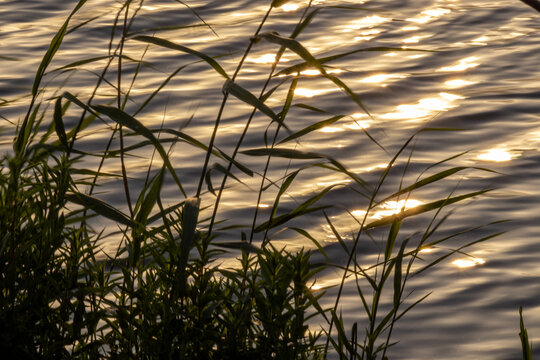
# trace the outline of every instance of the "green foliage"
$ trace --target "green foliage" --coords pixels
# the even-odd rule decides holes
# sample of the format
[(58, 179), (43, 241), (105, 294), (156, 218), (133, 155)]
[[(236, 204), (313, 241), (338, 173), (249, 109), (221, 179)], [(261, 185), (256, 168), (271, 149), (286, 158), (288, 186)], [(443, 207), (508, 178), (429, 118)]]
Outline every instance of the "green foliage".
[(522, 350), (523, 360), (532, 360), (532, 345), (529, 341), (527, 330), (525, 327), (522, 314), (522, 309), (521, 305), (519, 309), (520, 323), (520, 330), (519, 335), (521, 342), (522, 346)]

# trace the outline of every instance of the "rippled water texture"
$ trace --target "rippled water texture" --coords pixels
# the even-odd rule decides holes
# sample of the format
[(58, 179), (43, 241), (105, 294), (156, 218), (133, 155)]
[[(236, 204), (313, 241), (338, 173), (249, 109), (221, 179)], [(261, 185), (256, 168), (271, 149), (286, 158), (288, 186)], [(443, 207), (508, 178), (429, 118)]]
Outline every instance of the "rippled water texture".
[[(471, 169), (414, 194), (407, 202), (386, 202), (371, 216), (378, 217), (457, 193), (496, 187), (489, 195), (458, 206), (440, 231), (439, 237), (498, 220), (508, 220), (423, 253), (427, 260), (491, 232), (506, 231), (501, 236), (466, 249), (467, 253), (455, 255), (408, 283), (412, 301), (432, 291), (428, 299), (399, 322), (393, 337), (401, 342), (391, 350), (389, 359), (520, 359), (518, 306), (522, 305), (533, 344), (540, 340), (540, 238), (539, 216), (540, 212), (540, 70), (540, 15), (516, 0), (455, 0), (361, 1), (317, 0), (313, 5), (322, 8), (299, 39), (318, 58), (367, 47), (387, 47), (417, 50), (358, 52), (331, 62), (329, 69), (359, 95), (373, 117), (367, 116), (358, 105), (315, 71), (305, 72), (296, 90), (295, 102), (315, 106), (333, 114), (348, 115), (341, 120), (302, 139), (296, 148), (324, 153), (338, 159), (371, 184), (396, 152), (415, 131), (428, 126), (461, 130), (424, 133), (417, 138), (411, 158), (407, 154), (398, 161), (387, 186), (389, 191), (412, 182), (427, 166), (466, 151), (462, 156), (449, 161), (449, 165), (488, 168), (495, 172)], [(136, 108), (173, 72), (185, 65), (138, 118), (148, 126), (177, 128), (188, 124), (184, 131), (206, 144), (221, 100), (222, 78), (207, 65), (186, 54), (151, 46), (142, 59), (146, 63), (133, 87), (131, 108)], [(212, 31), (178, 1), (145, 1), (132, 32), (159, 36), (213, 56), (231, 74), (271, 1), (240, 0), (187, 2), (212, 27)], [(13, 101), (7, 106), (0, 106), (1, 149), (8, 152), (15, 124), (24, 115), (34, 75), (49, 42), (76, 2), (49, 0), (0, 0), (0, 101)], [(79, 60), (107, 55), (111, 23), (121, 4), (117, 1), (90, 0), (72, 22), (72, 26), (91, 20), (68, 35), (49, 71)], [(336, 206), (328, 213), (345, 239), (350, 242), (356, 218), (362, 218), (367, 201), (351, 191), (347, 179), (320, 169), (312, 169), (300, 174), (282, 206), (288, 208), (330, 184), (337, 184), (325, 202)], [(106, 60), (85, 64), (75, 70), (50, 72), (44, 83), (49, 89), (43, 97), (52, 96), (60, 85), (86, 101)], [(237, 80), (256, 94), (267, 77), (277, 47), (263, 41), (255, 46)], [(226, 192), (220, 217), (230, 224), (248, 224), (256, 201), (255, 192), (237, 183)], [(226, 152), (232, 149), (251, 110), (234, 99), (227, 106), (216, 144)], [(194, 194), (204, 153), (178, 144), (171, 155), (189, 194)], [(322, 217), (313, 215), (294, 224), (308, 230), (325, 245), (333, 263), (344, 264), (343, 253)], [(275, 10), (264, 30), (289, 36), (307, 2), (297, 0)], [(111, 130), (102, 126), (86, 132), (79, 145), (89, 151), (103, 151)], [(347, 324), (362, 318), (361, 304), (353, 289), (347, 289), (342, 304)], [(290, 129), (297, 131), (322, 118), (295, 107), (288, 116)], [(267, 122), (262, 115), (256, 118), (243, 148), (263, 146), (263, 135)], [(372, 239), (363, 239), (359, 252), (366, 262), (376, 261), (382, 233), (375, 232)], [(113, 181), (101, 190), (100, 196), (119, 207), (123, 200), (120, 182)], [(133, 158), (127, 162), (129, 175), (143, 180), (150, 155), (140, 151), (145, 160)], [(308, 245), (291, 230), (272, 235), (277, 244)], [(424, 230), (431, 217), (421, 217), (405, 223), (405, 234)], [(124, 54), (140, 60), (146, 44), (128, 40)], [(269, 177), (278, 181), (290, 164), (275, 160)], [(270, 107), (282, 104), (287, 91), (284, 86), (266, 101)], [(98, 92), (99, 103), (114, 98), (115, 90), (104, 85)], [(287, 51), (278, 66), (278, 70), (298, 62), (298, 57)], [(321, 286), (339, 281), (339, 273), (328, 271), (319, 280)], [(126, 60), (124, 70), (127, 79), (135, 70), (135, 65)], [(119, 173), (118, 162), (106, 163), (104, 170)], [(262, 165), (248, 157), (240, 159), (259, 171)], [(246, 186), (256, 189), (259, 179), (245, 179)], [(239, 233), (230, 231), (221, 236), (238, 241)], [(172, 188), (167, 194), (173, 204), (179, 196)], [(363, 3), (365, 10), (343, 8)], [(381, 146), (368, 139), (362, 130), (366, 130)], [(263, 199), (262, 213), (266, 214), (264, 206), (273, 200)], [(104, 247), (115, 248), (114, 237)], [(210, 196), (202, 204), (212, 205)]]

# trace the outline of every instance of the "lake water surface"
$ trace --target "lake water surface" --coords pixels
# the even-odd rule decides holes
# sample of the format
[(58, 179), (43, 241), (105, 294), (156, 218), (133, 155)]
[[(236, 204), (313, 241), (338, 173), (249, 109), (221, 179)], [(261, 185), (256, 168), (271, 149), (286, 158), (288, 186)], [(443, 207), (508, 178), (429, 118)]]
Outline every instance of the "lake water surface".
[[(491, 193), (458, 206), (439, 231), (437, 238), (497, 220), (507, 220), (458, 238), (425, 253), (425, 261), (443, 255), (465, 243), (498, 231), (506, 233), (452, 256), (408, 283), (412, 301), (432, 291), (432, 295), (400, 321), (392, 337), (400, 342), (390, 351), (389, 359), (520, 359), (518, 307), (523, 305), (526, 324), (534, 344), (540, 339), (540, 15), (517, 0), (420, 0), (392, 1), (316, 0), (312, 6), (322, 8), (298, 39), (317, 58), (369, 47), (406, 48), (412, 51), (357, 52), (329, 63), (329, 70), (357, 93), (371, 114), (371, 118), (344, 93), (314, 71), (303, 74), (296, 90), (294, 103), (312, 106), (346, 117), (301, 139), (296, 149), (319, 152), (336, 158), (373, 186), (387, 163), (411, 135), (424, 127), (461, 130), (429, 132), (417, 136), (411, 158), (409, 149), (398, 161), (385, 188), (388, 192), (411, 183), (430, 165), (464, 152), (441, 167), (458, 166), (489, 168), (495, 172), (471, 169), (412, 194), (408, 206), (437, 200), (455, 193), (495, 188)], [(146, 62), (134, 83), (127, 109), (134, 110), (174, 71), (187, 64), (137, 117), (148, 127), (178, 128), (207, 144), (221, 100), (223, 79), (205, 63), (183, 53), (152, 46), (144, 54), (146, 43), (127, 41), (124, 54)], [(146, 0), (141, 8), (130, 34), (155, 35), (213, 56), (232, 75), (259, 22), (268, 9), (270, 0), (186, 0), (211, 29), (178, 1)], [(36, 69), (50, 41), (77, 1), (47, 0), (0, 0), (0, 101), (13, 101), (0, 109), (0, 145), (2, 152), (10, 150), (14, 125), (24, 116)], [(346, 241), (353, 240), (356, 223), (368, 201), (354, 192), (347, 177), (319, 168), (310, 168), (300, 174), (281, 205), (287, 210), (331, 184), (338, 184), (322, 203), (335, 206), (327, 213)], [(49, 71), (79, 60), (107, 55), (111, 23), (121, 5), (121, 1), (90, 0), (72, 21), (72, 26), (96, 18), (68, 35)], [(221, 205), (220, 218), (229, 220), (222, 225), (250, 224), (260, 180), (241, 177), (245, 186), (231, 181)], [(44, 99), (61, 86), (86, 101), (92, 92), (105, 60), (82, 65), (74, 71), (52, 72), (46, 77)], [(277, 47), (262, 41), (254, 47), (236, 81), (257, 94), (268, 75)], [(189, 195), (194, 194), (205, 152), (178, 143), (170, 154)], [(216, 145), (231, 153), (251, 110), (246, 105), (234, 99), (228, 102)], [(324, 244), (333, 263), (344, 265), (344, 254), (320, 212), (294, 222)], [(308, 1), (294, 0), (273, 11), (263, 31), (274, 31), (289, 37)], [(80, 142), (81, 149), (98, 152), (105, 149), (111, 130), (101, 124), (85, 132)], [(328, 117), (293, 106), (287, 120), (292, 132)], [(342, 311), (349, 324), (363, 319), (360, 299), (351, 285), (342, 301)], [(242, 149), (265, 146), (263, 136), (269, 121), (257, 114)], [(144, 180), (150, 154), (142, 150), (138, 153), (144, 158), (128, 158), (127, 167), (135, 188)], [(376, 231), (371, 239), (363, 239), (358, 250), (363, 262), (374, 263), (381, 250), (378, 244), (385, 234)], [(124, 203), (121, 181), (112, 181), (99, 189), (99, 196), (119, 208)], [(312, 246), (296, 233), (286, 229), (271, 235), (277, 245)], [(432, 214), (405, 221), (403, 236), (425, 230)], [(274, 160), (268, 177), (278, 182), (291, 165), (288, 161)], [(282, 86), (266, 102), (278, 112), (288, 88)], [(106, 84), (99, 89), (95, 103), (107, 103), (117, 92)], [(326, 271), (320, 276), (319, 285), (339, 283), (340, 271)], [(294, 53), (286, 52), (277, 70), (300, 62)], [(399, 204), (387, 203), (371, 215), (377, 217), (393, 212)], [(124, 87), (128, 87), (136, 65), (126, 60)], [(248, 166), (262, 172), (260, 158), (239, 157)], [(170, 205), (180, 200), (181, 196), (171, 183), (167, 193)], [(239, 240), (239, 230), (227, 230), (220, 233), (224, 240)], [(274, 195), (262, 199), (261, 215), (265, 218)], [(119, 173), (119, 162), (105, 162), (105, 171)], [(212, 206), (214, 197), (205, 193), (202, 206)], [(104, 244), (105, 251), (116, 248), (114, 236)], [(369, 139), (362, 130), (366, 130), (381, 146)], [(96, 169), (97, 160), (84, 165)], [(217, 172), (213, 183), (217, 186), (220, 176)], [(287, 77), (273, 79), (273, 85)], [(109, 77), (114, 82), (114, 68)]]

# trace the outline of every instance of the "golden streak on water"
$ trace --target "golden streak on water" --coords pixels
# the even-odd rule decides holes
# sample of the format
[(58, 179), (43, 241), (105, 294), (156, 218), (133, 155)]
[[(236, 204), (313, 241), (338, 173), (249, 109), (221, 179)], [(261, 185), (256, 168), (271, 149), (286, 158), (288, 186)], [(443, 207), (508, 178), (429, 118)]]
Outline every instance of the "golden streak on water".
[(421, 12), (419, 16), (412, 18), (405, 19), (408, 21), (413, 22), (420, 24), (424, 24), (434, 20), (442, 16), (451, 12), (449, 9), (439, 8), (435, 8), (437, 9), (429, 9)]
[(376, 26), (392, 20), (391, 18), (387, 18), (376, 15), (371, 15), (373, 16), (368, 16), (352, 22), (350, 24), (346, 25), (344, 32), (349, 32), (353, 30), (357, 30), (361, 29), (374, 27)]
[(422, 39), (427, 38), (432, 36), (430, 35), (421, 35), (423, 36), (418, 35), (417, 36), (413, 36), (408, 38), (406, 38), (401, 41), (404, 43), (419, 43)]
[[(308, 69), (301, 72), (300, 73), (301, 75), (312, 76), (320, 75), (321, 74), (319, 70), (315, 69)], [(325, 72), (328, 74), (338, 74), (343, 72), (343, 70), (339, 69), (332, 69)]]
[(467, 259), (461, 259), (455, 260), (455, 261), (451, 263), (459, 268), (468, 268), (484, 264), (486, 261), (484, 259), (478, 258), (469, 258)]
[(419, 253), (431, 253), (435, 250), (431, 248), (424, 248), (420, 250)]
[(416, 207), (423, 204), (421, 201), (413, 199), (408, 199), (406, 200), (392, 201), (388, 201), (384, 203), (381, 207), (383, 210), (376, 211), (372, 216), (372, 218), (379, 219), (389, 216), (397, 214), (404, 210)]
[[(250, 62), (260, 64), (271, 64), (275, 62), (276, 60), (276, 55), (271, 53), (268, 53), (255, 58), (248, 58), (247, 61)], [(287, 62), (291, 60), (281, 57), (280, 62)]]
[(310, 285), (310, 290), (316, 291), (322, 289), (323, 287), (324, 286), (314, 283), (311, 287)]
[(368, 172), (379, 169), (386, 169), (388, 165), (389, 164), (379, 164), (369, 167), (362, 169), (367, 172)]
[(473, 56), (474, 57), (470, 57), (462, 59), (455, 65), (443, 67), (437, 70), (438, 71), (446, 71), (451, 72), (458, 71), (462, 71), (466, 70), (470, 68), (473, 68), (479, 65), (479, 63), (476, 63), (477, 58)]
[(302, 88), (296, 88), (294, 92), (295, 95), (309, 98), (329, 92), (333, 91), (334, 90), (322, 89), (316, 90), (312, 89)]
[(400, 29), (403, 31), (413, 31), (418, 30), (421, 28), (417, 26), (407, 26)]
[(374, 38), (376, 36), (357, 36), (359, 37), (354, 37), (353, 41), (355, 42), (368, 41)]
[(380, 31), (382, 30), (374, 29), (369, 29), (367, 30), (361, 31), (360, 34), (362, 36), (376, 35), (382, 32)]
[(346, 124), (343, 126), (351, 130), (359, 130), (366, 129), (370, 127), (371, 127), (371, 121), (357, 121), (351, 124)]
[(340, 127), (336, 127), (326, 126), (328, 127), (324, 127), (318, 130), (321, 132), (328, 133), (333, 133), (345, 131), (346, 130)]
[(321, 182), (316, 183), (317, 186), (325, 186), (325, 187), (334, 185), (343, 184), (347, 184), (351, 182), (351, 180), (347, 179), (343, 179), (345, 180), (337, 180), (333, 181)]
[(303, 75), (312, 76), (319, 75), (320, 73), (320, 71), (315, 69), (307, 69), (309, 70), (302, 71), (301, 74)]
[(290, 12), (298, 10), (300, 6), (296, 4), (286, 4), (280, 7), (284, 12)]
[(475, 45), (487, 45), (487, 41), (490, 39), (486, 36), (482, 36), (472, 40), (472, 44)]
[(417, 104), (404, 104), (397, 106), (395, 111), (393, 112), (381, 115), (382, 119), (398, 120), (415, 119), (422, 118), (439, 111), (446, 111), (457, 106), (453, 102), (458, 99), (462, 99), (465, 97), (449, 93), (439, 93), (440, 98), (426, 98), (419, 100)]
[(367, 77), (360, 80), (359, 81), (359, 82), (364, 83), (381, 83), (389, 79), (397, 78), (401, 79), (406, 77), (405, 75), (397, 74), (390, 74), (380, 73), (382, 74), (378, 74)]
[(271, 206), (267, 204), (262, 204), (262, 203), (257, 206), (260, 208), (268, 208)]
[(416, 55), (412, 55), (408, 56), (408, 58), (413, 59), (421, 58), (427, 56), (427, 54), (414, 54)]
[(449, 101), (453, 101), (461, 99), (464, 99), (464, 97), (459, 95), (454, 94), (450, 93), (442, 92), (438, 94), (444, 99)]
[(487, 161), (502, 162), (509, 161), (517, 157), (517, 155), (510, 154), (509, 152), (503, 149), (499, 148), (489, 149), (486, 153), (481, 154), (477, 156), (478, 159)]
[(366, 213), (366, 211), (364, 210), (354, 210), (350, 213), (354, 216), (359, 217), (364, 217)]
[(452, 80), (446, 81), (444, 84), (449, 87), (456, 88), (462, 87), (470, 85), (475, 84), (475, 82), (473, 82), (461, 79), (454, 79)]
[[(388, 201), (381, 205), (379, 210), (375, 211), (371, 216), (371, 218), (378, 219), (397, 214), (404, 210), (414, 208), (425, 203), (419, 200), (411, 199), (406, 200), (392, 201)], [(356, 209), (351, 212), (352, 216), (360, 217), (364, 217), (367, 211), (360, 209)]]

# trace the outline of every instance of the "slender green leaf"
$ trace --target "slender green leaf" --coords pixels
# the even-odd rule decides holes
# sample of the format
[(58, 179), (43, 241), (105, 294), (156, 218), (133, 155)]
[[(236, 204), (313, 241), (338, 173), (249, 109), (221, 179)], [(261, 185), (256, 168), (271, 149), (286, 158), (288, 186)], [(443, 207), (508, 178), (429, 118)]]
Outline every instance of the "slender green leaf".
[(469, 193), (462, 195), (441, 200), (425, 204), (420, 205), (416, 207), (402, 211), (400, 213), (377, 220), (365, 225), (364, 229), (369, 229), (386, 225), (393, 223), (397, 219), (401, 220), (411, 216), (416, 215), (450, 205), (457, 202), (487, 193), (493, 189), (486, 189), (488, 190), (483, 190)]
[[(453, 167), (455, 168), (448, 169), (438, 173), (430, 176), (417, 182), (394, 193), (377, 202), (375, 205), (381, 204), (391, 199), (425, 186), (443, 179), (463, 170), (469, 169), (469, 167)], [(491, 170), (483, 168), (475, 168), (474, 169), (482, 170), (491, 172)]]
[(175, 171), (170, 162), (167, 154), (161, 144), (151, 131), (140, 122), (120, 109), (103, 105), (93, 105), (92, 108), (101, 113), (106, 115), (114, 121), (132, 130), (136, 133), (145, 137), (152, 142), (153, 145), (161, 156), (167, 168), (173, 177), (182, 193), (186, 196), (185, 192), (181, 183), (177, 176)]
[(60, 46), (62, 42), (68, 26), (69, 22), (74, 14), (86, 3), (86, 0), (80, 0), (74, 9), (65, 21), (60, 29), (57, 33), (52, 40), (50, 45), (39, 66), (35, 77), (34, 84), (32, 90), (32, 95), (36, 96), (43, 76), (47, 68)]
[(389, 261), (392, 254), (395, 242), (401, 225), (401, 221), (399, 218), (395, 218), (390, 229), (386, 243), (385, 250), (385, 261)]
[(250, 92), (231, 80), (226, 80), (223, 86), (223, 91), (229, 93), (237, 98), (242, 101), (256, 108), (269, 117), (273, 120), (283, 125), (280, 117), (272, 110), (265, 104), (254, 95)]
[(326, 72), (317, 59), (301, 44), (297, 40), (290, 38), (282, 36), (275, 32), (266, 32), (258, 36), (259, 38), (279, 45), (289, 49), (294, 52), (307, 62), (309, 65), (314, 67), (318, 70), (323, 74), (326, 74)]
[[(405, 51), (426, 52), (431, 50), (415, 49), (410, 49), (387, 47), (371, 47), (367, 48), (363, 48), (334, 55), (325, 57), (317, 58), (317, 62), (320, 64), (324, 64), (356, 53), (363, 52), (371, 52), (390, 51), (394, 52), (399, 51)], [(299, 63), (288, 67), (278, 72), (273, 76), (278, 76), (296, 73), (299, 73), (311, 67), (310, 63), (306, 61), (306, 62)]]
[(319, 129), (323, 128), (332, 124), (336, 122), (345, 116), (346, 115), (337, 115), (325, 120), (318, 122), (307, 127), (287, 137), (279, 142), (278, 144), (282, 144), (283, 143), (291, 140), (296, 139), (309, 133)]
[(68, 148), (67, 139), (64, 126), (63, 123), (62, 116), (62, 112), (61, 97), (60, 97), (56, 100), (55, 105), (55, 107), (53, 117), (55, 128), (56, 133), (61, 143), (64, 147), (66, 149)]
[(134, 228), (137, 224), (133, 221), (126, 215), (119, 210), (102, 201), (98, 199), (85, 194), (79, 193), (66, 194), (66, 199), (71, 202), (81, 205), (92, 210), (98, 214), (105, 217), (117, 222)]
[(257, 148), (259, 149), (254, 149), (242, 151), (240, 153), (251, 156), (268, 156), (281, 157), (291, 159), (318, 159), (327, 158), (325, 155), (316, 153), (309, 152), (305, 152), (293, 149), (277, 148)]
[(153, 44), (171, 49), (176, 50), (190, 54), (200, 58), (206, 62), (220, 74), (227, 79), (229, 79), (229, 77), (222, 67), (211, 57), (203, 53), (189, 48), (184, 46), (173, 43), (167, 40), (151, 36), (140, 35), (133, 38), (135, 40), (139, 41)]
[[(520, 323), (520, 331), (519, 336), (521, 341), (522, 347), (523, 360), (532, 360), (532, 346), (529, 342), (528, 334), (524, 324), (522, 313), (522, 308), (521, 305), (519, 309)], [(539, 10), (540, 12), (540, 7)]]

